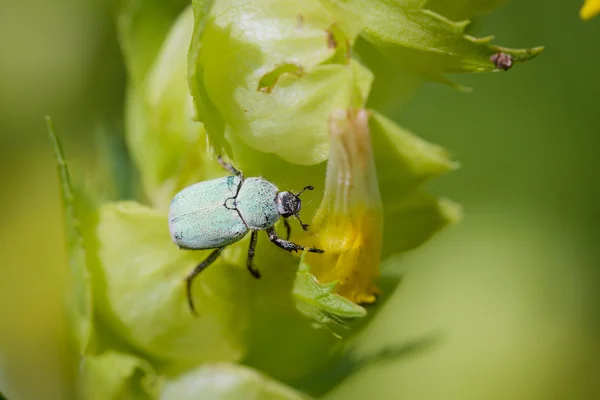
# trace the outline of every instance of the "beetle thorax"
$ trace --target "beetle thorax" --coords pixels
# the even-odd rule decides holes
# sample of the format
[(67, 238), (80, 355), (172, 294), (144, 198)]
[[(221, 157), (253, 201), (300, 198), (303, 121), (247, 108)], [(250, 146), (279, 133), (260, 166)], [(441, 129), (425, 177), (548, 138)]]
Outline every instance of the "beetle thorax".
[(287, 218), (291, 216), (299, 213), (301, 208), (301, 202), (300, 198), (288, 191), (286, 191), (277, 193), (276, 201), (277, 209), (279, 213), (282, 217)]
[(236, 209), (242, 219), (249, 229), (266, 229), (274, 225), (280, 217), (275, 200), (279, 192), (277, 187), (265, 179), (258, 177), (251, 177), (244, 180), (235, 199)]

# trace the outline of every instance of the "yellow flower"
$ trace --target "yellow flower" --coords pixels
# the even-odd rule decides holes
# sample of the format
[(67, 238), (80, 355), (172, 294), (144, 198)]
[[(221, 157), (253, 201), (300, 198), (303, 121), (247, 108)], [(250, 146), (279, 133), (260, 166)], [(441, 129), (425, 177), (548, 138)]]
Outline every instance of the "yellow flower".
[(369, 113), (363, 109), (358, 110), (339, 110), (333, 113), (330, 119), (330, 148), (324, 196), (311, 226), (311, 231), (318, 242), (318, 247), (326, 250), (324, 254), (315, 255), (307, 254), (306, 259), (311, 271), (321, 283), (336, 282), (335, 292), (356, 303), (373, 303), (379, 291), (372, 280), (379, 275), (383, 229), (382, 209), (372, 151), (368, 125)]
[(600, 0), (585, 0), (585, 2), (583, 6), (580, 11), (580, 17), (584, 20), (588, 20), (592, 18), (597, 15), (600, 11)]

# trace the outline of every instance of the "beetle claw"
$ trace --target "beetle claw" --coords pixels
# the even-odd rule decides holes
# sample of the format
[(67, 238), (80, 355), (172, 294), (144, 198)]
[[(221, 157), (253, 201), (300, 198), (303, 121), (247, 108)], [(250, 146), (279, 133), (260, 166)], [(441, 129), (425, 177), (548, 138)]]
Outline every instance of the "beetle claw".
[(256, 279), (260, 279), (261, 277), (261, 275), (259, 271), (255, 269), (250, 269), (250, 272), (252, 276)]

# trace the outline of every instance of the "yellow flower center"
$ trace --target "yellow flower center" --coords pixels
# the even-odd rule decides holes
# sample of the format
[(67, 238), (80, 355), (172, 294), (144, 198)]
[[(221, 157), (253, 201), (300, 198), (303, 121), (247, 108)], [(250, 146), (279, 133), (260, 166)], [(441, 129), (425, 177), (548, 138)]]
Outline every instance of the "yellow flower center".
[(380, 260), (382, 239), (381, 230), (382, 218), (380, 212), (356, 206), (346, 215), (317, 215), (314, 225), (319, 233), (318, 240), (323, 248), (327, 248), (325, 253), (316, 257), (310, 254), (306, 260), (311, 267), (311, 271), (319, 281), (324, 283), (338, 281), (335, 292), (356, 303), (373, 303), (380, 290), (371, 282), (380, 274), (378, 269)]

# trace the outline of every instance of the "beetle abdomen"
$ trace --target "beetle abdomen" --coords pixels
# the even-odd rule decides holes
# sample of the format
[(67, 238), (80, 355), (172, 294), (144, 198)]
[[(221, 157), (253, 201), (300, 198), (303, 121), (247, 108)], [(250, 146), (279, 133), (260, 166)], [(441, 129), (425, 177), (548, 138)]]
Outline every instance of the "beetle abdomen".
[(237, 197), (236, 203), (237, 209), (249, 229), (265, 229), (274, 225), (277, 220), (279, 219), (280, 215), (277, 209), (275, 200), (279, 188), (263, 178), (254, 177), (248, 178), (244, 181)]
[(227, 245), (238, 241), (248, 232), (248, 228), (236, 210), (224, 206), (227, 199), (235, 197), (240, 181), (235, 175), (198, 183), (188, 187), (176, 194), (171, 203), (169, 215), (169, 228), (172, 239), (178, 246), (188, 249), (210, 249)]

